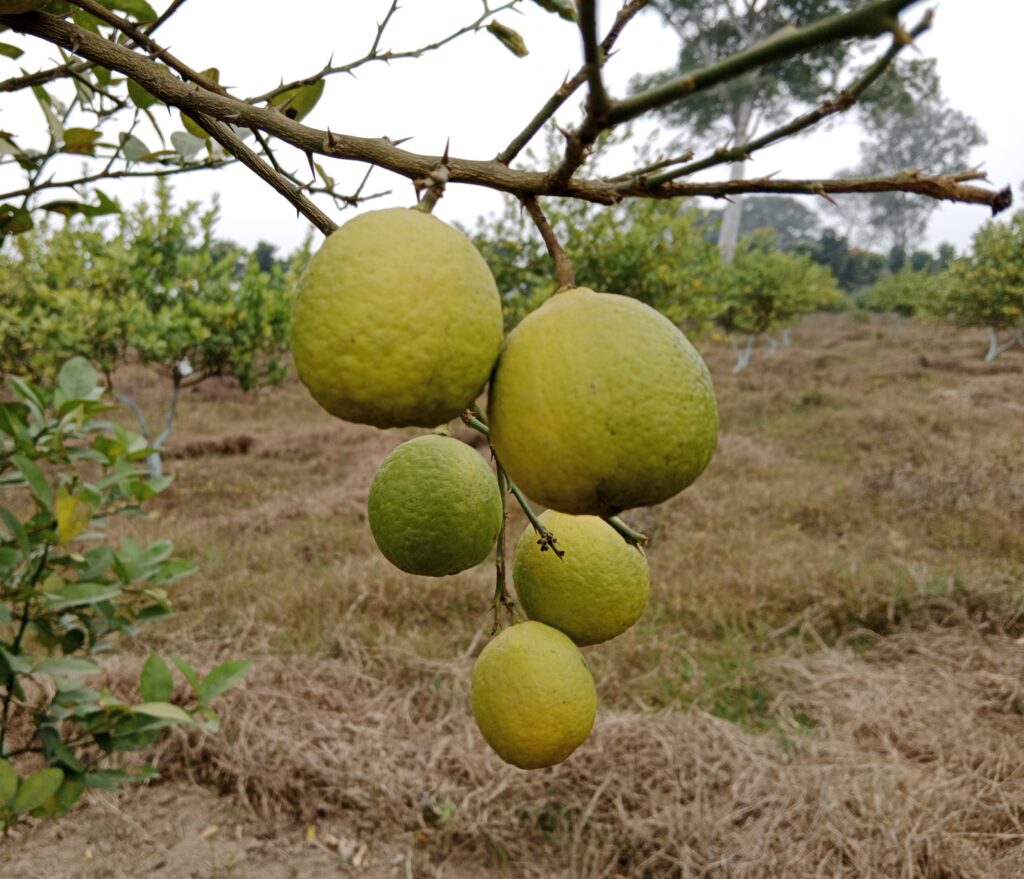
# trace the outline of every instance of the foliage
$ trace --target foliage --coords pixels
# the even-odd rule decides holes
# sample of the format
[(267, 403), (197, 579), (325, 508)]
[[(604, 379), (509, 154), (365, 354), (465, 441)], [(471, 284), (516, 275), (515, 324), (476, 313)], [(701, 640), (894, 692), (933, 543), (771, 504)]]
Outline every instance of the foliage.
[(794, 248), (795, 252), (809, 256), (815, 263), (827, 267), (835, 277), (841, 289), (849, 292), (869, 286), (879, 278), (886, 266), (886, 258), (880, 254), (850, 246), (848, 239), (830, 228), (826, 228), (815, 242), (800, 244)]
[(821, 219), (814, 210), (795, 198), (783, 196), (758, 196), (744, 199), (740, 227), (741, 236), (753, 233), (766, 228), (774, 230), (777, 247), (781, 250), (792, 250), (796, 245), (814, 242), (821, 235)]
[(923, 314), (933, 314), (941, 302), (946, 279), (945, 274), (937, 274), (921, 270), (915, 270), (909, 263), (899, 271), (884, 275), (862, 294), (861, 302), (868, 310), (893, 313), (906, 317)]
[(799, 316), (819, 310), (841, 307), (844, 301), (833, 275), (828, 269), (814, 263), (808, 256), (782, 252), (775, 249), (774, 236), (769, 232), (762, 232), (742, 239), (715, 306), (714, 320), (725, 332), (738, 332), (754, 336), (791, 325)]
[[(558, 237), (573, 260), (578, 284), (600, 291), (627, 294), (661, 311), (676, 323), (695, 331), (707, 325), (709, 317), (708, 294), (717, 288), (722, 266), (716, 249), (704, 238), (699, 212), (666, 201), (628, 202), (608, 209), (569, 200), (551, 204), (547, 215)], [(549, 259), (541, 239), (515, 201), (508, 198), (504, 213), (495, 221), (481, 221), (472, 239), (490, 265), (503, 296), (507, 323), (514, 325), (555, 291)]]
[(112, 386), (114, 370), (129, 361), (153, 367), (167, 377), (172, 387), (165, 429), (160, 435), (150, 431), (137, 407), (133, 407), (147, 442), (159, 449), (169, 434), (179, 390), (213, 377), (233, 377), (245, 390), (284, 378), (291, 288), (308, 257), (308, 245), (285, 264), (274, 260), (268, 272), (259, 267), (266, 254), (253, 255), (214, 236), (219, 211), (216, 202), (203, 212), (193, 201), (175, 208), (169, 184), (159, 181), (152, 207), (142, 203), (118, 216), (111, 231), (87, 218), (55, 230), (40, 228), (15, 238), (13, 255), (0, 262), (0, 371), (49, 379), (68, 356), (83, 356), (96, 364)]
[(1018, 212), (1007, 222), (989, 221), (973, 236), (971, 256), (951, 266), (948, 289), (941, 305), (943, 313), (957, 323), (974, 326), (987, 326), (997, 329), (1024, 329), (1024, 212)]
[(107, 375), (129, 360), (158, 368), (167, 373), (184, 372), (190, 384), (215, 376), (230, 376), (246, 388), (282, 378), (291, 283), (305, 256), (291, 269), (274, 262), (270, 271), (262, 271), (257, 257), (230, 243), (215, 239), (218, 205), (201, 212), (193, 201), (175, 209), (169, 184), (159, 182), (152, 207), (143, 203), (119, 216), (112, 234), (87, 219), (56, 230), (42, 229), (17, 237), (14, 256), (0, 263), (0, 290), (3, 294), (0, 318), (5, 337), (0, 369), (40, 377), (53, 375), (59, 364), (72, 355), (85, 356)]
[[(141, 505), (169, 486), (170, 478), (152, 479), (137, 465), (150, 452), (143, 437), (101, 419), (108, 410), (95, 369), (83, 358), (73, 358), (59, 370), (55, 386), (38, 386), (12, 378), (15, 401), (0, 403), (0, 480), (5, 492), (0, 535), (0, 678), (4, 690), (0, 721), (0, 826), (8, 827), (27, 814), (56, 816), (66, 813), (89, 787), (111, 789), (155, 774), (150, 766), (135, 770), (102, 767), (107, 755), (144, 748), (171, 725), (216, 729), (219, 719), (207, 703), (241, 678), (249, 664), (229, 661), (201, 680), (185, 661), (174, 660), (193, 692), (186, 707), (171, 702), (174, 685), (170, 669), (162, 658), (152, 653), (141, 670), (141, 702), (128, 702), (108, 690), (89, 687), (86, 682), (100, 670), (89, 657), (110, 650), (117, 635), (134, 636), (140, 623), (169, 615), (168, 586), (195, 570), (189, 562), (173, 556), (168, 540), (141, 547), (127, 537), (116, 547), (104, 536), (110, 518), (141, 514)], [(43, 766), (22, 779), (17, 766), (26, 760)]]
[[(948, 173), (963, 167), (968, 160), (972, 149), (987, 142), (983, 132), (970, 116), (950, 106), (942, 91), (935, 59), (899, 60), (864, 96), (861, 114), (866, 134), (861, 146), (861, 160), (851, 173), (867, 175), (905, 171), (937, 173)], [(928, 221), (938, 204), (934, 201), (908, 198), (905, 193), (879, 192), (854, 201), (847, 199), (842, 206), (858, 216), (858, 227), (905, 249), (913, 242), (923, 237)]]

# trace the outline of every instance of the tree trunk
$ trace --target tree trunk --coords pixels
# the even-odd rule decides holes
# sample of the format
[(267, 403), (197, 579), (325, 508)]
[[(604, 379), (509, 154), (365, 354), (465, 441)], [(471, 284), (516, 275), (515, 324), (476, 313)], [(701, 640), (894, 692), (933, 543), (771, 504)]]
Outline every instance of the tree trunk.
[(757, 338), (757, 334), (751, 334), (748, 338), (746, 346), (740, 351), (735, 342), (734, 338), (730, 335), (730, 340), (734, 352), (737, 356), (737, 362), (732, 370), (732, 374), (737, 374), (743, 370), (749, 363), (754, 347)]
[[(734, 195), (724, 208), (718, 243), (723, 259), (727, 263), (731, 263), (734, 257), (739, 238), (743, 206), (742, 198)], [(737, 107), (733, 117), (734, 127), (732, 140), (734, 145), (744, 143), (748, 137), (754, 102), (748, 98)], [(730, 165), (730, 180), (743, 180), (745, 172), (745, 160)]]
[(1003, 343), (999, 343), (997, 334), (994, 328), (990, 326), (986, 328), (990, 342), (988, 351), (984, 359), (986, 363), (993, 362), (1002, 352), (1011, 347), (1018, 341), (1018, 334), (1014, 334), (1010, 339)]

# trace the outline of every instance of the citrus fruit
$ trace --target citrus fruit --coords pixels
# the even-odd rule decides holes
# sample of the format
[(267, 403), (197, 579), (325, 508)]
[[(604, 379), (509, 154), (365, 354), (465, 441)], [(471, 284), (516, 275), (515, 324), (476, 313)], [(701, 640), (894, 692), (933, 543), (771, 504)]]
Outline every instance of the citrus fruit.
[(466, 236), (431, 215), (413, 209), (395, 208), (360, 214), (331, 234), (313, 257), (299, 285), (292, 309), (292, 348), (298, 374), (317, 402), (332, 414), (342, 419), (381, 426), (437, 426), (459, 415), (480, 393), (490, 374), (502, 340), (503, 326), (499, 294), (489, 268)]
[(718, 412), (709, 374), (701, 357), (675, 325), (649, 306), (625, 296), (575, 288), (556, 294), (519, 324), (506, 340), (493, 377), (489, 398), (491, 441), (506, 472), (530, 498), (564, 513), (611, 515), (628, 508), (660, 503), (690, 485), (707, 466), (717, 442)]
[(433, 576), (453, 574), (477, 565), (487, 557), (501, 527), (503, 516), (502, 501), (497, 482), (487, 462), (471, 447), (451, 437), (434, 434), (416, 438), (400, 445), (389, 454), (376, 473), (369, 492), (368, 515), (371, 531), (380, 551), (395, 566), (409, 573)]
[(522, 607), (530, 618), (561, 630), (580, 646), (600, 643), (619, 635), (635, 623), (645, 609), (649, 592), (649, 571), (645, 555), (641, 549), (628, 543), (603, 519), (592, 516), (573, 516), (549, 510), (540, 515), (540, 522), (554, 534), (565, 555), (560, 558), (549, 550), (541, 551), (532, 525), (528, 525), (517, 543), (513, 568), (515, 590)]
[(597, 699), (593, 679), (580, 651), (566, 635), (539, 622), (527, 621), (503, 630), (483, 649), (473, 669), (471, 689), (471, 701), (474, 718), (486, 742), (505, 761), (524, 769), (549, 767), (564, 760), (588, 737), (596, 715)]

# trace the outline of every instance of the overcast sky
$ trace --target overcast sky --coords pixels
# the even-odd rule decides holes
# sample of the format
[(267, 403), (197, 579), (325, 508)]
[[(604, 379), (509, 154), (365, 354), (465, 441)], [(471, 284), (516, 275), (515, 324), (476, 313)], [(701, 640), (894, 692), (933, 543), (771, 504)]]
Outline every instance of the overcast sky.
[[(531, 55), (518, 60), (485, 31), (469, 35), (425, 58), (362, 67), (357, 75), (330, 78), (323, 99), (306, 124), (355, 135), (411, 137), (407, 149), (438, 153), (450, 136), (453, 156), (491, 159), (526, 123), (567, 74), (580, 66), (581, 54), (576, 27), (526, 1), (522, 13), (504, 12), (498, 19), (522, 32)], [(336, 63), (364, 56), (375, 34), (375, 22), (388, 8), (388, 0), (291, 0), (287, 4), (238, 0), (190, 0), (158, 36), (193, 68), (220, 67), (221, 81), (241, 96), (264, 92), (279, 82), (311, 74), (333, 54)], [(945, 0), (940, 4), (918, 4), (904, 15), (911, 23), (931, 5), (936, 7), (935, 27), (918, 41), (923, 54), (937, 57), (944, 89), (953, 106), (974, 115), (989, 139), (975, 154), (996, 186), (1012, 185), (1017, 197), (1024, 174), (1024, 121), (1019, 90), (1024, 81), (1020, 35), (1024, 30), (1024, 4), (1017, 0)], [(175, 183), (178, 199), (205, 199), (219, 191), (222, 203), (221, 235), (251, 246), (262, 238), (290, 251), (302, 238), (308, 226), (283, 199), (243, 168), (179, 176)], [(857, 161), (859, 134), (852, 119), (760, 152), (748, 169), (748, 176), (777, 172), (786, 177), (823, 177)], [(421, 46), (476, 18), (481, 0), (404, 0), (381, 44), (395, 51)], [(678, 46), (654, 14), (638, 16), (621, 37), (606, 77), (614, 94), (622, 94), (631, 75), (659, 70), (673, 64)], [(0, 95), (0, 128), (20, 135), (20, 146), (45, 147), (42, 113), (29, 95)], [(936, 213), (929, 229), (929, 245), (948, 239), (962, 249), (989, 212), (981, 206), (943, 205)], [(473, 224), (478, 216), (501, 209), (500, 195), (478, 187), (452, 186), (435, 212), (443, 218)], [(372, 173), (367, 192), (393, 189), (393, 196), (369, 203), (364, 209), (414, 201), (409, 181), (379, 170)], [(14, 62), (0, 57), (2, 75), (15, 75), (18, 66), (31, 71), (56, 55), (43, 45)], [(363, 174), (362, 165), (321, 159), (344, 188), (353, 189)], [(146, 195), (147, 185), (126, 182), (105, 188), (126, 201)], [(579, 119), (579, 99), (572, 99), (555, 118), (565, 126)], [(607, 0), (599, 4), (603, 32), (620, 4)], [(0, 174), (2, 189), (14, 189), (18, 179)], [(61, 169), (74, 175), (79, 161), (68, 158)], [(179, 125), (164, 112), (165, 134)], [(297, 170), (305, 166), (304, 158), (292, 155), (290, 165)], [(704, 178), (726, 177), (726, 169), (716, 169)], [(3, 36), (27, 48), (27, 37)], [(630, 151), (620, 157), (627, 171)], [(351, 211), (335, 216), (341, 223)], [(37, 130), (34, 140), (22, 133)]]

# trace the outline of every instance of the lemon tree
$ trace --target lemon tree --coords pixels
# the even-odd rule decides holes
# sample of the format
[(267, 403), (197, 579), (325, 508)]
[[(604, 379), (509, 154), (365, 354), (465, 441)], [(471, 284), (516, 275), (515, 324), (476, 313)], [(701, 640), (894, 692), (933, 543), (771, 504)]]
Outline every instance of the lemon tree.
[(497, 482), (488, 465), (473, 448), (449, 436), (435, 434), (420, 437), (401, 444), (383, 462), (372, 483), (368, 501), (368, 519), (373, 536), (382, 554), (397, 567), (409, 573), (432, 576), (450, 575), (477, 565), (487, 557), (503, 524), (504, 510)]
[(326, 410), (343, 419), (384, 427), (397, 426), (433, 427), (457, 417), (484, 388), (501, 344), (503, 328), (498, 292), (490, 269), (465, 235), (427, 213), (402, 207), (362, 214), (331, 234), (314, 256), (298, 288), (293, 307), (291, 337), (296, 369), (313, 396)]
[(504, 630), (485, 647), (476, 661), (472, 674), (471, 699), (473, 715), (484, 739), (503, 760), (524, 769), (544, 768), (565, 760), (589, 735), (596, 717), (597, 699), (593, 678), (580, 651), (566, 635), (539, 622), (527, 621)]
[(647, 604), (650, 576), (647, 562), (642, 548), (630, 544), (605, 521), (595, 516), (571, 516), (548, 509), (538, 519), (555, 535), (563, 555), (559, 557), (538, 542), (532, 525), (526, 528), (517, 542), (513, 567), (513, 580), (517, 597), (529, 617), (565, 632), (577, 645), (584, 646), (604, 642), (624, 632), (637, 621)]

